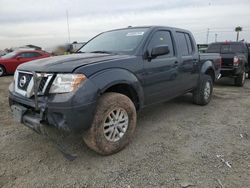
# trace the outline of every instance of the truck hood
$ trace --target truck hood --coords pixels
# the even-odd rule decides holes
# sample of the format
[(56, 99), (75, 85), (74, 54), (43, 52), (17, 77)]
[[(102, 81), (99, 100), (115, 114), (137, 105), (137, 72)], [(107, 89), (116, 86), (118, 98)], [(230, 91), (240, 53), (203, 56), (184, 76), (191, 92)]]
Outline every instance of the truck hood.
[(128, 55), (113, 55), (109, 54), (91, 53), (83, 53), (81, 54), (76, 54), (57, 56), (52, 57), (31, 61), (30, 62), (20, 65), (18, 68), (18, 70), (41, 72), (72, 72), (79, 67), (90, 64), (95, 63), (108, 61), (113, 60), (128, 58)]

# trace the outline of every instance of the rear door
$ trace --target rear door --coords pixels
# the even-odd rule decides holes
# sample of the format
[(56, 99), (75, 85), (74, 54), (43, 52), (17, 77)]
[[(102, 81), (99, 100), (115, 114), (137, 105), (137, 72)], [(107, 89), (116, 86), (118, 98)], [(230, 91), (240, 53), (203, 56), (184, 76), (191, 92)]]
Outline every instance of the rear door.
[(170, 30), (157, 30), (152, 34), (148, 44), (146, 46), (145, 50), (149, 53), (151, 53), (152, 49), (157, 46), (162, 45), (168, 45), (170, 52), (169, 54), (160, 56), (150, 60), (146, 59), (144, 61), (144, 80), (145, 102), (146, 104), (150, 104), (161, 101), (166, 100), (176, 95), (178, 91), (178, 86), (180, 82), (178, 72), (178, 60), (173, 38)]
[(197, 83), (199, 74), (199, 69), (198, 65), (199, 59), (199, 55), (195, 49), (195, 44), (193, 43), (193, 39), (191, 35), (188, 33), (176, 31), (176, 38), (178, 47), (179, 67), (178, 69), (180, 78), (178, 79), (182, 82), (179, 83), (179, 92), (184, 92), (193, 88), (197, 86)]

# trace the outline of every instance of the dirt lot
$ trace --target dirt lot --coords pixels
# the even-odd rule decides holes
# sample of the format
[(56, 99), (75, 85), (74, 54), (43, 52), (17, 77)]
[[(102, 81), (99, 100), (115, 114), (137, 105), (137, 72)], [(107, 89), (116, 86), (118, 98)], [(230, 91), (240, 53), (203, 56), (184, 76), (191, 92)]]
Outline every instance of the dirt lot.
[(25, 127), (14, 122), (11, 118), (7, 100), (7, 88), (13, 76), (0, 78), (0, 187), (117, 187), (177, 187), (192, 187), (221, 188), (250, 187), (250, 88), (250, 79), (243, 88), (234, 87), (229, 80), (221, 80), (216, 86), (212, 102), (208, 106), (202, 107), (191, 104), (191, 95), (186, 95), (172, 101), (145, 109), (139, 116), (136, 133), (132, 143), (124, 150), (112, 156), (102, 157), (89, 150), (83, 143), (80, 137), (67, 140), (79, 157), (74, 162), (67, 161), (48, 139), (42, 137)]

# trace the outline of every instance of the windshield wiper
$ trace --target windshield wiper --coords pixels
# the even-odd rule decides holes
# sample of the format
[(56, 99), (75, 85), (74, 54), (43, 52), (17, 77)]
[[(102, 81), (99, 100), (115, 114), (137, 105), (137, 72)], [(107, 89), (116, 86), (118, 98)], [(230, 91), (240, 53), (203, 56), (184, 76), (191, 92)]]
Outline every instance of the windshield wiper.
[(98, 53), (109, 54), (113, 54), (115, 53), (108, 51), (104, 51), (101, 50), (97, 51), (93, 51), (89, 53)]

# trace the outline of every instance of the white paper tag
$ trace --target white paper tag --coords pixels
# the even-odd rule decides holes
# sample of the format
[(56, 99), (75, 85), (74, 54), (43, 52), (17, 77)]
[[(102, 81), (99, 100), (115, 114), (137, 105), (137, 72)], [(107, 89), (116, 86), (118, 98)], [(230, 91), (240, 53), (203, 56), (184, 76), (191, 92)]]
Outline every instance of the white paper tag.
[(125, 35), (129, 37), (132, 36), (140, 36), (144, 34), (144, 32), (130, 32)]

